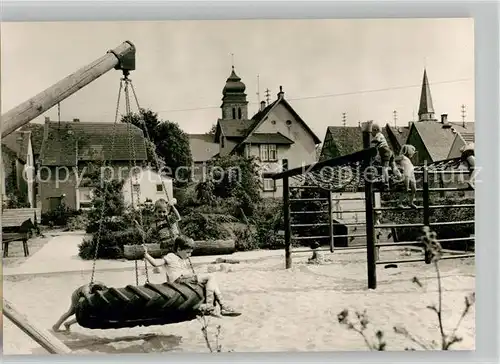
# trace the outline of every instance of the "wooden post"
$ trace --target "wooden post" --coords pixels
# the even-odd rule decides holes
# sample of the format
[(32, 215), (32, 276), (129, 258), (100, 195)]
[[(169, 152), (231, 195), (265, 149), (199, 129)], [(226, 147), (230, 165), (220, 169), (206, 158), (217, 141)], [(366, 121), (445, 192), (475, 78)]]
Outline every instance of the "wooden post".
[(329, 234), (330, 248), (330, 252), (333, 253), (334, 251), (334, 236), (333, 221), (334, 223), (333, 214), (333, 201), (332, 192), (330, 189), (328, 192), (328, 206), (329, 226)]
[(32, 323), (23, 315), (15, 309), (13, 305), (8, 300), (4, 298), (3, 309), (3, 314), (25, 333), (51, 354), (68, 354), (72, 353), (71, 349), (56, 337), (46, 330), (36, 326)]
[[(373, 208), (374, 204), (374, 199), (372, 178), (372, 174), (368, 172), (372, 169), (372, 162), (371, 158), (369, 158), (363, 162), (363, 171), (362, 176), (365, 180), (365, 205), (366, 223), (367, 263), (368, 285), (368, 289), (376, 289), (377, 284), (376, 279), (376, 265), (375, 242), (376, 241), (374, 225), (374, 212)], [(366, 122), (362, 124), (363, 142), (363, 148), (366, 149), (370, 148), (372, 124), (371, 122)]]
[[(423, 205), (423, 222), (424, 226), (429, 226), (430, 220), (430, 211), (429, 204), (430, 206), (429, 195), (429, 185), (428, 170), (427, 163), (428, 162), (424, 161), (423, 174), (423, 185), (422, 189)], [(431, 264), (431, 256), (429, 251), (425, 249), (425, 264)]]
[[(291, 233), (290, 202), (290, 198), (289, 177), (283, 177), (283, 205), (284, 227), (285, 251), (285, 265), (286, 269), (290, 269), (292, 265), (291, 252)], [(283, 159), (282, 163), (282, 167), (283, 171), (288, 169), (288, 159)]]

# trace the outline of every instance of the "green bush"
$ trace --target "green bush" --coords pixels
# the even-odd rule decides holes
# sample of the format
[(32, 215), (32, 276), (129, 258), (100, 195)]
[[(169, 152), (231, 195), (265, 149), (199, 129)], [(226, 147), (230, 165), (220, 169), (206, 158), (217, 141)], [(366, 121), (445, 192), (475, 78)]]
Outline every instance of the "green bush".
[(68, 231), (85, 230), (86, 230), (89, 223), (89, 221), (88, 217), (86, 213), (81, 213), (81, 214), (74, 216), (70, 217), (68, 221), (67, 226)]
[[(462, 208), (443, 208), (430, 210), (430, 222), (460, 221), (473, 220), (475, 212), (473, 207), (466, 207)], [(423, 210), (407, 210), (403, 211), (383, 211), (381, 222), (384, 223), (404, 224), (417, 223), (423, 223)], [(468, 237), (474, 233), (474, 224), (462, 224), (460, 225), (441, 225), (433, 226), (432, 229), (436, 232), (438, 239), (448, 239)], [(394, 229), (396, 241), (417, 241), (421, 235), (421, 228), (415, 228), (400, 228)], [(445, 205), (474, 204), (474, 198), (441, 197), (433, 196), (430, 201), (430, 205)], [(474, 241), (452, 241), (448, 242), (442, 242), (441, 245), (446, 249), (456, 249), (463, 250), (474, 245)], [(383, 206), (397, 206), (397, 201), (383, 202)]]
[(79, 255), (82, 259), (93, 260), (98, 242), (99, 243), (97, 259), (118, 259), (123, 258), (123, 246), (126, 245), (142, 244), (142, 239), (140, 234), (137, 229), (131, 228), (119, 231), (114, 231), (104, 230), (98, 240), (98, 234), (94, 234), (91, 238), (86, 238), (79, 246)]

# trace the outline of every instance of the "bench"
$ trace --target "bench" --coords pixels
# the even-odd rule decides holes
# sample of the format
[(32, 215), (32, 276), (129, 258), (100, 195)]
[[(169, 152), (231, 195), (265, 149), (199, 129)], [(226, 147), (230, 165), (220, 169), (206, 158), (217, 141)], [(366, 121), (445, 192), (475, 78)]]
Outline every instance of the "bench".
[(6, 209), (2, 211), (2, 236), (3, 258), (8, 257), (9, 243), (19, 241), (23, 243), (24, 257), (29, 256), (29, 250), (27, 242), (32, 235), (34, 230), (39, 233), (38, 223), (40, 222), (41, 213), (40, 209), (23, 208), (21, 209)]

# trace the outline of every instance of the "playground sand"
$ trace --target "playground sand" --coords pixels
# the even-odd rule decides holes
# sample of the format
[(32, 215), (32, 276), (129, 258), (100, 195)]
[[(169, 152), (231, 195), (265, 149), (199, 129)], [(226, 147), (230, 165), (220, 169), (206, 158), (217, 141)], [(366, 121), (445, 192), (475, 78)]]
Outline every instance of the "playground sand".
[[(393, 331), (394, 326), (401, 325), (424, 342), (440, 341), (438, 322), (435, 313), (426, 307), (437, 303), (437, 282), (434, 267), (421, 262), (401, 264), (397, 269), (377, 268), (378, 287), (375, 291), (367, 290), (366, 253), (361, 251), (328, 254), (329, 263), (318, 265), (307, 264), (308, 255), (295, 256), (293, 269), (285, 270), (283, 258), (271, 258), (249, 263), (201, 266), (198, 271), (218, 270), (215, 273), (228, 300), (244, 314), (235, 318), (209, 318), (209, 338), (215, 344), (216, 325), (222, 325), (219, 341), (223, 351), (248, 352), (293, 351), (349, 351), (368, 350), (361, 336), (338, 323), (336, 315), (344, 309), (366, 311), (370, 321), (367, 334), (373, 342), (375, 330), (383, 330), (388, 350), (403, 350), (408, 347), (421, 349)], [(201, 322), (194, 321), (162, 326), (112, 330), (90, 330), (74, 325), (71, 333), (60, 333), (56, 335), (77, 354), (182, 352), (209, 352), (201, 331)], [(55, 275), (18, 276), (4, 277), (4, 291), (16, 308), (40, 326), (49, 328), (68, 307), (70, 294), (74, 288), (88, 282), (91, 276), (87, 273), (62, 273)], [(444, 326), (450, 332), (455, 326), (463, 310), (464, 297), (475, 291), (475, 272), (473, 259), (440, 261), (443, 289)], [(47, 352), (6, 319), (4, 323), (4, 338), (3, 349), (5, 355), (28, 354), (40, 355)], [(475, 350), (475, 311), (473, 307), (458, 331), (463, 340), (452, 348), (460, 350)], [(128, 272), (97, 272), (96, 279), (110, 286), (122, 286), (135, 283), (135, 273)], [(400, 251), (382, 252), (381, 259), (403, 258)], [(160, 282), (163, 276), (149, 273), (151, 282)], [(414, 276), (418, 277), (423, 287), (411, 282)], [(412, 252), (412, 258), (422, 253)], [(141, 274), (140, 283), (146, 278)]]

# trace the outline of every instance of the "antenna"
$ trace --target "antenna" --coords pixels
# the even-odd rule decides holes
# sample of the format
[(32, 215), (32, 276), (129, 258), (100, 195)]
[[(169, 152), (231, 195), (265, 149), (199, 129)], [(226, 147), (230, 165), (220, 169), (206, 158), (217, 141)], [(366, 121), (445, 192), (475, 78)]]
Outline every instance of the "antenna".
[(231, 57), (231, 61), (232, 69), (234, 69), (234, 53), (230, 53)]
[(260, 79), (258, 74), (257, 76), (257, 90), (256, 94), (258, 99), (258, 103), (260, 106)]
[(270, 91), (267, 87), (266, 90), (266, 97), (267, 105), (269, 105), (270, 97)]
[(342, 124), (345, 129), (346, 126), (346, 112), (343, 112), (342, 115)]
[(393, 114), (394, 126), (397, 127), (397, 111), (395, 110), (394, 109)]
[(466, 127), (465, 121), (466, 115), (466, 107), (463, 103), (461, 106), (462, 121), (462, 125), (465, 129)]

